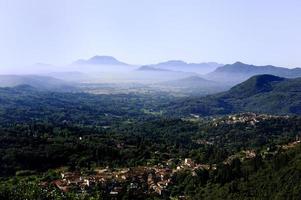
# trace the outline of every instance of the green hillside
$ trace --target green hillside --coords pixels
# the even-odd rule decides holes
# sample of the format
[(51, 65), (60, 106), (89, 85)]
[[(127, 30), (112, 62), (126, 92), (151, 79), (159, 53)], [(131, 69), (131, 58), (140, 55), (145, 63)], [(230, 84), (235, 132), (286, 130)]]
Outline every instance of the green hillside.
[(259, 75), (253, 77), (223, 93), (212, 95), (202, 98), (194, 98), (186, 99), (177, 102), (173, 102), (170, 106), (170, 110), (179, 114), (198, 114), (202, 116), (217, 115), (244, 112), (271, 113), (269, 114), (288, 114), (297, 115), (301, 114), (301, 78), (291, 79), (287, 79), (271, 75)]

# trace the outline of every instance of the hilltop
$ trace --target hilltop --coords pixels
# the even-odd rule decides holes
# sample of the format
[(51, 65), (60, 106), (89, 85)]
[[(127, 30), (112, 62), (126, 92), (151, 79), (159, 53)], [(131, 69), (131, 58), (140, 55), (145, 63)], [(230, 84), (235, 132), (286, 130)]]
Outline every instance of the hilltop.
[(204, 116), (226, 114), (244, 112), (273, 113), (271, 114), (301, 114), (301, 78), (289, 79), (279, 77), (271, 75), (259, 75), (253, 77), (242, 83), (233, 87), (229, 90), (225, 92), (200, 98), (189, 98), (176, 103), (170, 106), (171, 110), (178, 110), (179, 113), (192, 113)]

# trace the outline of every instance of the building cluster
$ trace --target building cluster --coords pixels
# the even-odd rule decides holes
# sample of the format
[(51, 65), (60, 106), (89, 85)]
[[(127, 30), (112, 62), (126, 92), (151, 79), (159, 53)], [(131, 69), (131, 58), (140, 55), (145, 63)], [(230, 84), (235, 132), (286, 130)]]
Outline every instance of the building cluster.
[(248, 159), (252, 159), (256, 157), (256, 153), (255, 150), (245, 150), (241, 152), (244, 154), (244, 158)]
[[(174, 174), (183, 170), (188, 170), (192, 172), (192, 175), (196, 175), (195, 171), (199, 169), (204, 169), (208, 170), (212, 169), (216, 169), (216, 166), (196, 164), (192, 159), (188, 158), (182, 160), (176, 165), (174, 165), (173, 160), (170, 160), (158, 165), (147, 167), (120, 168), (114, 169), (107, 168), (101, 169), (97, 169), (91, 174), (85, 174), (78, 172), (61, 172), (61, 178), (51, 183), (63, 192), (74, 191), (81, 193), (88, 192), (91, 188), (96, 187), (100, 189), (109, 196), (113, 197), (117, 197), (128, 190), (137, 195), (142, 194), (150, 194), (163, 195), (168, 193), (168, 187), (172, 182)], [(175, 166), (175, 169), (171, 166)]]
[(284, 118), (288, 118), (288, 116), (278, 116), (265, 114), (247, 113), (240, 113), (242, 114), (229, 115), (228, 117), (219, 119), (215, 119), (214, 122), (215, 125), (224, 124), (231, 124), (242, 123), (246, 123), (254, 126), (257, 123), (261, 121), (270, 120), (268, 119)]
[[(217, 164), (208, 165), (210, 164), (198, 164), (189, 158), (185, 159), (181, 159), (175, 160), (171, 159), (160, 164), (152, 166), (142, 166), (130, 168), (119, 168), (109, 169), (111, 168), (96, 169), (93, 173), (85, 174), (78, 172), (62, 172), (60, 179), (52, 181), (51, 184), (53, 185), (63, 192), (74, 191), (81, 193), (89, 192), (90, 189), (96, 188), (111, 198), (122, 196), (124, 193), (129, 192), (135, 196), (145, 196), (145, 194), (164, 195), (169, 193), (168, 186), (173, 185), (173, 178), (176, 173), (183, 171), (191, 171), (192, 175), (197, 175), (197, 170), (217, 170)], [(298, 134), (295, 141), (284, 145), (277, 145), (274, 150), (268, 147), (266, 151), (261, 152), (261, 156), (264, 158), (275, 154), (281, 149), (285, 150), (292, 148), (301, 143), (301, 138)], [(247, 159), (253, 159), (257, 156), (255, 150), (244, 150), (236, 154), (230, 156), (222, 163), (227, 164), (231, 164), (234, 159), (239, 159), (243, 161)], [(42, 185), (49, 185), (49, 183), (45, 184)]]
[(299, 139), (295, 141), (281, 146), (281, 148), (285, 150), (290, 149), (295, 147), (299, 144), (301, 143), (301, 140)]
[(236, 154), (230, 156), (222, 163), (225, 164), (231, 164), (233, 160), (238, 159), (241, 161), (252, 159), (254, 159), (255, 158), (257, 154), (256, 154), (255, 150), (244, 150)]
[(196, 143), (202, 145), (214, 145), (214, 142), (212, 141), (208, 141), (204, 139), (198, 139), (193, 141)]
[(112, 197), (118, 196), (126, 190), (130, 190), (134, 193), (137, 192), (142, 191), (143, 188), (146, 188), (146, 182), (148, 171), (148, 169), (144, 167), (139, 167), (135, 168), (127, 168), (111, 169), (107, 168), (103, 169), (98, 169), (93, 173), (88, 174), (84, 174), (80, 172), (61, 172), (61, 178), (52, 182), (57, 188), (64, 192), (72, 191), (81, 192), (88, 192), (92, 188), (96, 187), (100, 189), (105, 193)]

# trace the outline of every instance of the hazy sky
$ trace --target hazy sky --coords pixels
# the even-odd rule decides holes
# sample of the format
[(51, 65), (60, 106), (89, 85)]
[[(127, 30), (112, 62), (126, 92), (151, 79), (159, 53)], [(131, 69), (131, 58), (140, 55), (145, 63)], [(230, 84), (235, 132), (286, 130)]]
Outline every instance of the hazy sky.
[(154, 63), (165, 60), (174, 59), (181, 59), (191, 62), (216, 61), (222, 63), (232, 63), (239, 60), (248, 63), (259, 64), (272, 64), (276, 65), (301, 67), (301, 0), (295, 0), (0, 0), (0, 68), (3, 69), (18, 65), (27, 65), (38, 62), (54, 64), (65, 64), (80, 58), (86, 58), (96, 55), (111, 55), (123, 61), (135, 64)]

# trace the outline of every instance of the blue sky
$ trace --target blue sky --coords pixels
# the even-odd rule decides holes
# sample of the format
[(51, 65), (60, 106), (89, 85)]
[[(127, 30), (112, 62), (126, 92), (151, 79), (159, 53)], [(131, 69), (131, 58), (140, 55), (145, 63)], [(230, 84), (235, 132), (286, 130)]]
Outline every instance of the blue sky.
[(126, 62), (136, 64), (154, 63), (172, 59), (181, 59), (190, 62), (214, 61), (222, 63), (231, 63), (238, 61), (260, 65), (267, 64), (292, 67), (301, 67), (301, 11), (301, 0), (177, 0), (0, 0), (0, 69), (29, 65), (38, 62), (61, 65), (66, 64), (80, 58), (86, 58), (96, 55), (111, 55)]

